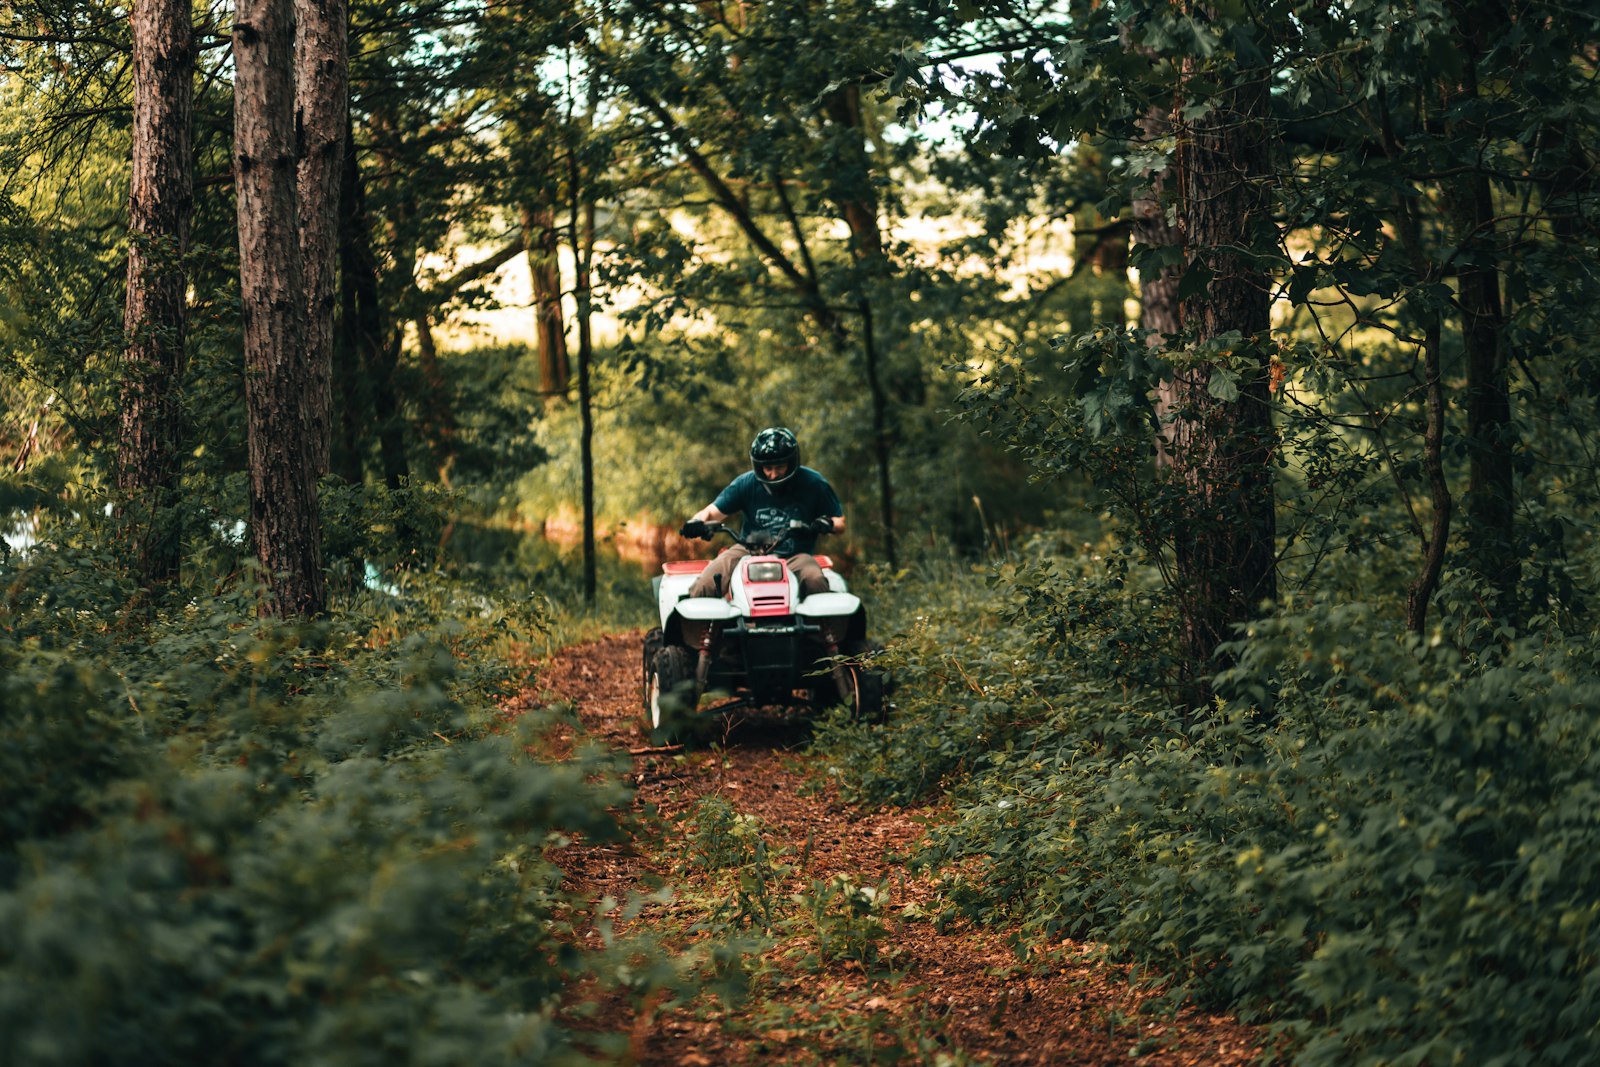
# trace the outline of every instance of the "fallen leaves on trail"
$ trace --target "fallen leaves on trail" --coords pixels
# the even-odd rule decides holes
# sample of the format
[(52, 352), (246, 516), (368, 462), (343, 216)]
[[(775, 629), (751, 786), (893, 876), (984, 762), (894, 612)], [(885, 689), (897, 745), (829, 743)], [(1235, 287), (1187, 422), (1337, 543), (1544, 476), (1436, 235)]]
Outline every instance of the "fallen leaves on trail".
[(587, 736), (633, 756), (636, 806), (658, 813), (662, 838), (620, 847), (573, 848), (563, 860), (571, 879), (596, 899), (620, 900), (666, 881), (680, 888), (679, 896), (615, 927), (645, 924), (669, 945), (685, 948), (707, 934), (693, 930), (701, 903), (727, 891), (709, 872), (678, 863), (688, 819), (707, 798), (720, 798), (758, 830), (767, 850), (782, 857), (771, 899), (792, 910), (830, 908), (847, 924), (852, 908), (870, 925), (853, 933), (876, 954), (865, 959), (829, 954), (818, 943), (829, 930), (779, 923), (750, 996), (729, 1009), (713, 1002), (661, 1009), (610, 1003), (606, 1026), (632, 1036), (632, 1060), (645, 1065), (874, 1062), (882, 1052), (904, 1056), (903, 1063), (1089, 1064), (1234, 1065), (1254, 1062), (1260, 1054), (1255, 1032), (1231, 1019), (1186, 1008), (1175, 1015), (1140, 1011), (1151, 997), (1130, 987), (1122, 970), (1103, 961), (1094, 946), (1070, 942), (1038, 947), (1022, 963), (1000, 931), (953, 923), (941, 928), (924, 918), (939, 908), (935, 880), (906, 866), (937, 810), (862, 810), (841, 804), (831, 790), (807, 789), (804, 722), (755, 717), (733, 724), (717, 749), (697, 752), (643, 745), (637, 729), (640, 676), (639, 635), (617, 635), (562, 651), (539, 673), (545, 694), (524, 694), (523, 706), (548, 697), (573, 702)]

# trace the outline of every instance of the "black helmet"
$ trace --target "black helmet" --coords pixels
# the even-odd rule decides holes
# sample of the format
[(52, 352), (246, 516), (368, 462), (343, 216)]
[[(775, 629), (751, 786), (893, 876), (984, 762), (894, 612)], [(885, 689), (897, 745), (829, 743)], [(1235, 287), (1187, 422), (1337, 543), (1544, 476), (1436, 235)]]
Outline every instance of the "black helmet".
[[(750, 456), (753, 471), (758, 480), (768, 487), (774, 487), (788, 481), (800, 467), (800, 451), (797, 439), (792, 431), (784, 427), (771, 427), (758, 432), (750, 447)], [(787, 469), (777, 478), (768, 478), (763, 474), (762, 466), (775, 466), (787, 463)]]

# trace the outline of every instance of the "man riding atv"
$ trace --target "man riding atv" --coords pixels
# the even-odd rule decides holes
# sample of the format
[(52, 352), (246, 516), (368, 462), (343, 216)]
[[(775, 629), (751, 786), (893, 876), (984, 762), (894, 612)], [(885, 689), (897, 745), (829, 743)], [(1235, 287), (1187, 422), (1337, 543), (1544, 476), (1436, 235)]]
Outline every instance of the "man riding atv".
[[(844, 532), (845, 522), (837, 495), (822, 474), (800, 464), (800, 449), (795, 433), (784, 427), (771, 427), (758, 432), (750, 447), (751, 470), (735, 478), (714, 500), (685, 523), (680, 532), (683, 537), (711, 540), (707, 523), (720, 523), (741, 512), (746, 535), (758, 530), (789, 531), (772, 547), (771, 554), (782, 557), (799, 582), (801, 597), (828, 591), (828, 583), (812, 553), (819, 534)], [(695, 597), (719, 597), (725, 595), (738, 562), (750, 554), (750, 549), (737, 544), (724, 550), (701, 574), (688, 595)]]

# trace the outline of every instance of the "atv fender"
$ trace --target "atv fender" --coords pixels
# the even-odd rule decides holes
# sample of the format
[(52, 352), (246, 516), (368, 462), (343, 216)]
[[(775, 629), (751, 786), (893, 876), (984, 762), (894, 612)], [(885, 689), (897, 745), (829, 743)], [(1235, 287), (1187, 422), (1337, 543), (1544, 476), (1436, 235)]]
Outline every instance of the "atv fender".
[(829, 616), (847, 616), (855, 613), (861, 609), (861, 599), (853, 594), (836, 592), (819, 592), (806, 597), (798, 604), (798, 614), (808, 617)]
[(739, 611), (725, 599), (713, 597), (688, 597), (678, 601), (673, 606), (674, 611), (684, 619), (696, 621), (720, 621), (739, 618)]

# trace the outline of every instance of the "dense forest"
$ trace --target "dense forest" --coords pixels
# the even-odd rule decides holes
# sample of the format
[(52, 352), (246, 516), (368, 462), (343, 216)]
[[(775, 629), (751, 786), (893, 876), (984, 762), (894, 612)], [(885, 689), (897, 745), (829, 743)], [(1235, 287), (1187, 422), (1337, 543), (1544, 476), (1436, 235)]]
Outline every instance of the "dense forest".
[[(1545, 0), (790, 0), (131, 0), (28, 0), (0, 6), (0, 1061), (19, 1064), (638, 1062), (625, 1031), (660, 1007), (756, 996), (774, 920), (749, 834), (702, 803), (694, 824), (741, 909), (684, 945), (637, 922), (672, 883), (623, 901), (584, 894), (571, 855), (642, 833), (632, 765), (540, 687), (552, 652), (653, 625), (649, 572), (665, 557), (704, 554), (676, 531), (748, 464), (751, 435), (784, 424), (843, 499), (849, 531), (827, 545), (870, 607), (875, 667), (895, 682), (886, 722), (822, 714), (805, 738), (822, 789), (858, 810), (938, 812), (908, 864), (937, 881), (937, 901), (895, 920), (1000, 932), (1023, 959), (1071, 936), (1163, 992), (1258, 1027), (1263, 1059), (1304, 1064), (1582, 1064), (1600, 1056), (1600, 9)], [(872, 894), (851, 888), (843, 916), (882, 937)], [(913, 1062), (978, 1062), (906, 1037)], [(874, 1035), (851, 1062), (892, 1062)]]

